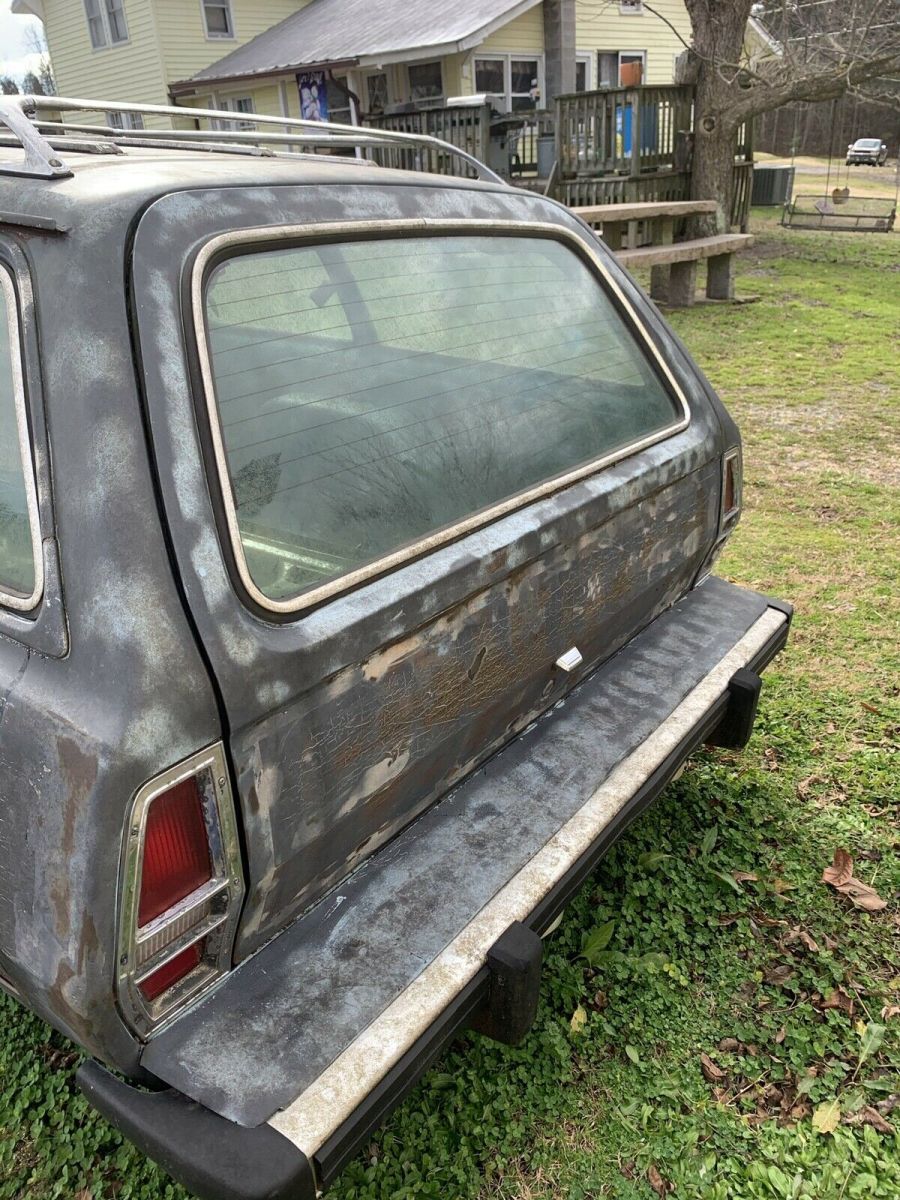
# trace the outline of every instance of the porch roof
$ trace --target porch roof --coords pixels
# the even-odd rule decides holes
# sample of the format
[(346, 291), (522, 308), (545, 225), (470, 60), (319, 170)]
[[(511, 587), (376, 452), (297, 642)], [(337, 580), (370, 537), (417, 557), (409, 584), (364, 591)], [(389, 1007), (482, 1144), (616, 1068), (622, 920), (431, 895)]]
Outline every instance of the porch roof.
[(480, 44), (492, 32), (538, 4), (542, 0), (456, 0), (451, 4), (437, 5), (431, 0), (313, 0), (305, 7), (172, 89), (178, 91), (186, 85), (267, 76), (315, 66), (343, 65), (380, 66), (392, 62), (413, 61), (466, 51)]

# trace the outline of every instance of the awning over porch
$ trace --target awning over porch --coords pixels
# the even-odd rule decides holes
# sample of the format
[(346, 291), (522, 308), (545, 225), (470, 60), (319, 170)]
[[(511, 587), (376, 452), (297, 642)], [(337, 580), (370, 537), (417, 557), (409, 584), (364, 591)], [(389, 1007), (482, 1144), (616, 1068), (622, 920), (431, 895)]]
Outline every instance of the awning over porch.
[(537, 5), (542, 0), (455, 0), (452, 5), (436, 5), (432, 0), (346, 0), (313, 0), (305, 7), (182, 83), (173, 85), (173, 92), (184, 91), (198, 84), (261, 78), (304, 68), (335, 66), (377, 66), (465, 52), (476, 47), (496, 29)]

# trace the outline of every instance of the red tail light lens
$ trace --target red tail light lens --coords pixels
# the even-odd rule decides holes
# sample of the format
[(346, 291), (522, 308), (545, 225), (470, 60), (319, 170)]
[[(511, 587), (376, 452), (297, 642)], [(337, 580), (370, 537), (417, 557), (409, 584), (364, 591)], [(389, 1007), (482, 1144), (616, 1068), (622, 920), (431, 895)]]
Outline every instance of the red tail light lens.
[(148, 809), (142, 866), (138, 924), (142, 927), (168, 910), (211, 878), (212, 873), (207, 830), (199, 787), (195, 777), (179, 783), (153, 799)]
[(163, 966), (159, 968), (140, 983), (140, 989), (147, 1000), (151, 1001), (155, 999), (198, 966), (202, 958), (204, 941), (202, 940), (184, 949)]

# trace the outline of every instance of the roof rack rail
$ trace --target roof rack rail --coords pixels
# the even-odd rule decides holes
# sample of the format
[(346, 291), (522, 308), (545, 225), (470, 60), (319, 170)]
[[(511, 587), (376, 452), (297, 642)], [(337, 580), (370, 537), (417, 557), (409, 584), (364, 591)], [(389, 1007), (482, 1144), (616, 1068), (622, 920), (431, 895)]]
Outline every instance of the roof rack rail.
[[(233, 111), (45, 96), (4, 96), (0, 98), (0, 127), (6, 126), (25, 151), (24, 162), (0, 162), (0, 174), (50, 178), (69, 176), (72, 172), (57, 152), (57, 142), (71, 134), (94, 136), (98, 148), (107, 145), (163, 144), (168, 148), (179, 146), (247, 153), (247, 146), (258, 146), (392, 150), (429, 150), (461, 161), (479, 179), (505, 185), (504, 180), (474, 156), (454, 144), (427, 135), (253, 113), (236, 116)], [(253, 123), (256, 130), (235, 130), (230, 128), (185, 130), (160, 128), (124, 129), (76, 122), (65, 114), (94, 113), (207, 119), (211, 121)], [(46, 119), (48, 114), (57, 114), (52, 120)]]

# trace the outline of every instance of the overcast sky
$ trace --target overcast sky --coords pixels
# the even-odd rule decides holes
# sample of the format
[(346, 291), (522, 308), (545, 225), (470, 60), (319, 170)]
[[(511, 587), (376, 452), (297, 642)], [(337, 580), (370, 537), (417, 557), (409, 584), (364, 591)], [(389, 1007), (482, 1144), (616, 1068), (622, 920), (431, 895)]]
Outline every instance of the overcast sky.
[(11, 75), (20, 81), (24, 73), (35, 65), (34, 56), (30, 54), (26, 41), (26, 33), (29, 28), (43, 29), (41, 23), (36, 18), (13, 15), (10, 10), (11, 0), (0, 0), (0, 75)]

